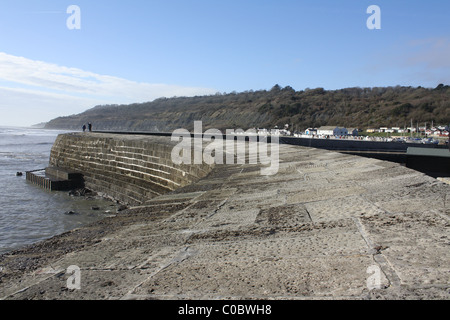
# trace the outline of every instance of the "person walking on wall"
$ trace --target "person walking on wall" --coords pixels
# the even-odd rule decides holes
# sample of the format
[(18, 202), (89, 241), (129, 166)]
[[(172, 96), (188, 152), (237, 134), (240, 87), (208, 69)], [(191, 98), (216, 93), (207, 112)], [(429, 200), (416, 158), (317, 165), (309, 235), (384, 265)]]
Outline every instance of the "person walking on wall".
[(88, 128), (90, 133), (92, 130), (92, 124), (90, 123), (88, 123)]
[(86, 126), (84, 123), (82, 127), (83, 132), (87, 131), (86, 130)]

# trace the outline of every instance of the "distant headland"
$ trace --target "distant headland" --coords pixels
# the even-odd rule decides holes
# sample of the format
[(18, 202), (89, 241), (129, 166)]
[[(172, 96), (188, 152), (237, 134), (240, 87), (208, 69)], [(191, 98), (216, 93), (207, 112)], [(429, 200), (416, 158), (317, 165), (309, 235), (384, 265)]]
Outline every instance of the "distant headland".
[(412, 122), (421, 126), (433, 123), (447, 126), (450, 122), (450, 86), (441, 84), (435, 88), (409, 87), (402, 86), (363, 88), (358, 87), (335, 90), (326, 90), (322, 88), (308, 89), (297, 91), (289, 86), (283, 88), (278, 85), (273, 86), (271, 90), (265, 90), (223, 93), (205, 96), (160, 98), (150, 102), (125, 105), (100, 105), (79, 114), (54, 119), (45, 124), (45, 128), (80, 130), (84, 123), (93, 122), (95, 130), (140, 131), (153, 132), (170, 132), (178, 128), (193, 129), (194, 120), (202, 121), (206, 129), (213, 128), (221, 130), (228, 128), (264, 128), (283, 127), (287, 124), (295, 131), (303, 131), (309, 128), (334, 125), (338, 124), (347, 127), (365, 129), (383, 127), (407, 127)]

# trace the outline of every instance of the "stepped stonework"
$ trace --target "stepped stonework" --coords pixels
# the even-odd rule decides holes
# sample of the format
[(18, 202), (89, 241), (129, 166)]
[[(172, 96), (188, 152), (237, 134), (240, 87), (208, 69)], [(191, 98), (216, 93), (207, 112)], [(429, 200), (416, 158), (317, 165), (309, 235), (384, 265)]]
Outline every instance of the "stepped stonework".
[(162, 137), (134, 135), (120, 135), (96, 133), (74, 133), (59, 135), (51, 151), (50, 160), (50, 166), (63, 168), (83, 173), (86, 187), (95, 191), (101, 193), (128, 204), (140, 204), (152, 198), (184, 186), (206, 176), (210, 171), (212, 167), (205, 164), (201, 165), (174, 165), (171, 156), (171, 152), (176, 144), (166, 137)]

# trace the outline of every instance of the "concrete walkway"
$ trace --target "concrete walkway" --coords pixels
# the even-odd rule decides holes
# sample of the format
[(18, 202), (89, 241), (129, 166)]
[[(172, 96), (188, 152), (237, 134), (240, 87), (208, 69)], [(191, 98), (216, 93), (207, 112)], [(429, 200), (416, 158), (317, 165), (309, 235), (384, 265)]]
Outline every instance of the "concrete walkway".
[[(145, 205), (19, 251), (0, 257), (0, 298), (9, 299), (298, 299), (450, 299), (450, 185), (393, 163), (314, 149), (280, 145), (280, 172), (274, 176), (261, 176), (258, 165), (218, 165), (209, 176), (192, 185), (149, 201)], [(70, 266), (80, 267), (80, 289), (73, 289), (75, 274), (65, 273)]]

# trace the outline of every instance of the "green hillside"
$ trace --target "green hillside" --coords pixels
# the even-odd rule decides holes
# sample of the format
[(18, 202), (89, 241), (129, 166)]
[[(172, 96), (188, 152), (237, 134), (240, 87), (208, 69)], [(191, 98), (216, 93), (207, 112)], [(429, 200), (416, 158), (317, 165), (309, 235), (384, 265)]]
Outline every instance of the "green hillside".
[(162, 98), (151, 102), (127, 105), (112, 105), (98, 106), (78, 115), (56, 118), (47, 123), (46, 128), (57, 129), (80, 129), (84, 123), (92, 122), (95, 130), (170, 132), (181, 127), (192, 131), (194, 121), (203, 120), (203, 129), (214, 128), (222, 130), (239, 128), (246, 129), (254, 127), (267, 128), (289, 124), (298, 130), (327, 125), (335, 125), (365, 129), (370, 127), (391, 126), (409, 126), (411, 122), (423, 125), (425, 123), (450, 124), (450, 86), (442, 84), (433, 89), (426, 88), (400, 87), (349, 88), (329, 91), (320, 88), (297, 91), (288, 86), (284, 88), (276, 85), (270, 90), (248, 91), (240, 93), (219, 94), (207, 96)]

